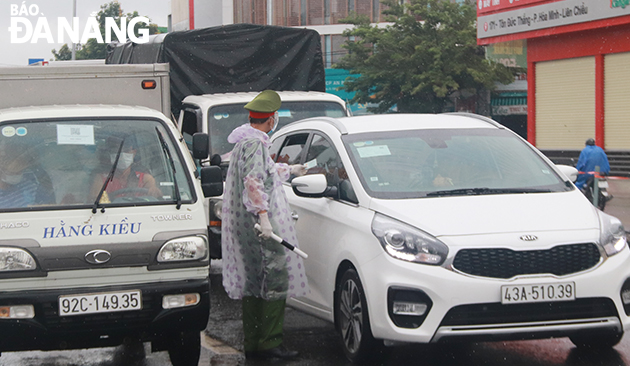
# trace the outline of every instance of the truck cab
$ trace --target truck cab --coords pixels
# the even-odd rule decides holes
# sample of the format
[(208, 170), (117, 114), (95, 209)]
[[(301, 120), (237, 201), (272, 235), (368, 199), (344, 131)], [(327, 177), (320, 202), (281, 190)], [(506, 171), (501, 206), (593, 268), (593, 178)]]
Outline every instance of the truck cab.
[[(233, 145), (227, 142), (228, 135), (237, 127), (248, 122), (248, 112), (243, 106), (252, 100), (259, 92), (240, 92), (238, 93), (227, 93), (196, 95), (186, 97), (183, 101), (183, 106), (178, 121), (178, 126), (189, 148), (195, 133), (203, 132), (209, 135), (210, 159), (207, 163), (220, 165), (225, 173), (229, 162), (229, 158)], [(306, 118), (321, 116), (336, 117), (350, 116), (350, 112), (343, 100), (337, 96), (329, 93), (307, 91), (278, 91), (282, 101), (282, 105), (278, 113), (280, 119), (277, 129), (281, 128), (289, 123)], [(215, 197), (207, 200), (209, 216), (209, 228), (208, 232), (211, 258), (216, 259), (221, 258), (221, 219), (222, 197)]]
[(70, 106), (28, 107), (0, 110), (0, 297), (0, 351), (65, 349), (112, 346), (129, 341), (151, 342), (153, 350), (168, 350), (173, 365), (196, 365), (199, 357), (200, 333), (206, 326), (209, 313), (209, 264), (206, 211), (203, 202), (204, 195), (222, 194), (222, 185), (216, 190), (202, 188), (201, 176), (207, 176), (207, 171), (196, 174), (195, 164), (174, 124), (160, 112), (144, 107), (74, 105)]

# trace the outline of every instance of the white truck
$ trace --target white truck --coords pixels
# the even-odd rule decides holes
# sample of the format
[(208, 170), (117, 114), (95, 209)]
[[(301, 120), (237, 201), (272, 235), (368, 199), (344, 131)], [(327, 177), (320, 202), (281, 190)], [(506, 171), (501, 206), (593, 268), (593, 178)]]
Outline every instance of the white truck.
[(18, 107), (36, 105), (85, 104), (118, 104), (143, 106), (160, 111), (167, 116), (171, 116), (169, 64), (108, 65), (89, 62), (71, 62), (59, 62), (46, 66), (26, 66), (0, 67), (0, 108)]
[[(200, 349), (200, 333), (206, 326), (209, 315), (209, 255), (207, 233), (207, 213), (203, 197), (222, 194), (222, 183), (207, 185), (207, 181), (222, 181), (219, 167), (207, 167), (197, 170), (193, 158), (208, 157), (208, 138), (202, 134), (195, 137), (192, 157), (174, 123), (160, 112), (144, 107), (93, 105), (61, 105), (0, 109), (0, 330), (0, 351), (67, 349), (110, 346), (130, 342), (151, 342), (153, 351), (168, 350), (173, 365), (189, 366), (198, 364)], [(40, 96), (40, 104), (49, 101)], [(93, 90), (102, 95), (106, 90)]]
[[(225, 174), (229, 160), (229, 156), (234, 144), (229, 144), (226, 137), (237, 127), (248, 122), (248, 112), (243, 106), (254, 98), (259, 92), (239, 92), (235, 93), (222, 93), (187, 96), (183, 101), (182, 110), (179, 115), (178, 126), (187, 143), (191, 142), (195, 133), (205, 133), (209, 137), (211, 164), (221, 166)], [(349, 116), (350, 112), (342, 99), (335, 95), (329, 93), (310, 91), (278, 91), (282, 101), (282, 105), (278, 113), (280, 119), (277, 130), (294, 121), (317, 116), (340, 117)], [(212, 197), (207, 200), (209, 215), (209, 228), (208, 232), (211, 258), (216, 259), (221, 258), (221, 219), (222, 197)]]

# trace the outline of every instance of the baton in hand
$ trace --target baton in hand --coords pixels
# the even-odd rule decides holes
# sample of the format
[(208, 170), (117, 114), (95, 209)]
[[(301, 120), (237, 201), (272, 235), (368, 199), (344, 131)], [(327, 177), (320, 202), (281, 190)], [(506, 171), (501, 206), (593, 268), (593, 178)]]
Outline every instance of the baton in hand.
[[(300, 256), (305, 259), (308, 258), (308, 254), (304, 252), (298, 248), (284, 240), (279, 236), (272, 232), (271, 234), (271, 238), (275, 241), (279, 243)], [(260, 224), (256, 223), (254, 227), (257, 231), (262, 232), (262, 228), (261, 228)]]

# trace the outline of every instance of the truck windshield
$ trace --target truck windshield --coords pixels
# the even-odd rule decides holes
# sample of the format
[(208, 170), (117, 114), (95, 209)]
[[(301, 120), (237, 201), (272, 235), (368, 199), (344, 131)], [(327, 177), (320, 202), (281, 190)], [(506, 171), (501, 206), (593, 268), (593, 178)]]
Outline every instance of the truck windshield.
[[(218, 154), (222, 156), (222, 160), (228, 160), (230, 152), (234, 145), (227, 142), (228, 135), (237, 127), (248, 122), (248, 111), (243, 108), (245, 103), (238, 104), (221, 105), (210, 108), (208, 115), (208, 130), (211, 137), (211, 155)], [(278, 112), (280, 119), (277, 129), (281, 128), (289, 123), (302, 119), (321, 116), (336, 117), (343, 117), (347, 115), (343, 106), (338, 103), (332, 102), (306, 101), (283, 101), (281, 109)]]
[[(179, 197), (184, 204), (195, 199), (189, 176), (165, 127), (158, 120), (134, 119), (118, 119), (62, 120), (56, 119), (4, 124), (0, 126), (0, 211), (43, 210), (66, 208), (90, 208), (96, 203), (101, 207), (175, 204)], [(160, 134), (171, 152), (176, 174), (173, 174), (173, 167), (156, 131)], [(176, 186), (179, 190), (179, 196), (175, 190)]]

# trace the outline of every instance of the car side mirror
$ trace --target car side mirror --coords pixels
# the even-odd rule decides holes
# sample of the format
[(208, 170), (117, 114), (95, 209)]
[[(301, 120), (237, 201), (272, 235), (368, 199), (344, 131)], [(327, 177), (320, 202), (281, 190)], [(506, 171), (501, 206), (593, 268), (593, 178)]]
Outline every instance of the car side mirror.
[(193, 158), (198, 159), (207, 159), (209, 154), (209, 138), (208, 134), (204, 133), (198, 133), (193, 133), (192, 148)]
[(578, 175), (578, 170), (574, 167), (566, 165), (558, 164), (560, 165), (556, 165), (556, 166), (564, 176), (572, 182), (575, 183), (577, 179)]
[(326, 178), (324, 174), (314, 174), (310, 175), (307, 175), (294, 178), (291, 183), (293, 191), (297, 196), (314, 198), (325, 197), (337, 197), (338, 191), (337, 187), (328, 186)]
[(219, 196), (223, 194), (223, 182), (222, 171), (219, 166), (209, 166), (201, 168), (201, 175), (200, 173), (202, 189), (205, 197), (212, 197)]

